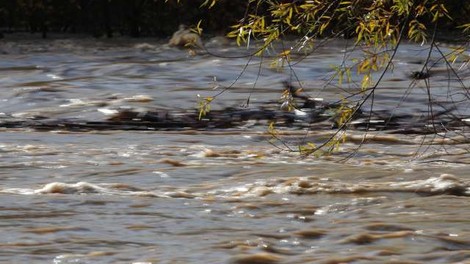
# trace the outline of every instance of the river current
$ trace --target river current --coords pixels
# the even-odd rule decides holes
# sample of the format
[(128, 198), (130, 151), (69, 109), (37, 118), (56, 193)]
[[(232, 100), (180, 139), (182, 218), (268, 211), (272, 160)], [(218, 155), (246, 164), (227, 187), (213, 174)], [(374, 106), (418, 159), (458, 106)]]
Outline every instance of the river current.
[[(40, 131), (30, 128), (0, 127), (0, 263), (277, 263), (470, 263), (470, 162), (468, 129), (436, 135), (351, 131), (335, 155), (305, 158), (270, 144), (266, 125), (249, 122), (237, 129), (200, 130), (131, 131), (123, 130), (75, 131), (65, 130)], [(277, 102), (282, 92), (282, 81), (291, 78), (292, 72), (286, 69), (282, 72), (269, 68), (271, 58), (260, 64), (260, 59), (236, 58), (249, 52), (234, 45), (213, 45), (209, 50), (221, 57), (171, 48), (159, 40), (107, 40), (59, 38), (55, 40), (6, 37), (0, 44), (0, 121), (19, 120), (106, 120), (112, 111), (118, 109), (161, 109), (172, 111), (196, 108), (199, 93), (202, 97), (214, 95), (238, 78), (235, 84), (212, 103), (214, 109), (245, 104), (248, 95), (253, 105)], [(397, 54), (392, 72), (386, 75), (376, 95), (375, 108), (404, 113), (427, 112), (428, 92), (422, 79), (410, 87), (410, 72), (419, 71), (428, 52), (425, 45), (404, 44)], [(292, 67), (309, 95), (328, 101), (341, 100), (341, 92), (327, 81), (332, 66), (342, 62), (346, 42), (336, 40), (322, 47)], [(469, 102), (455, 78), (447, 74), (445, 63), (436, 59), (431, 77), (433, 98), (437, 101), (453, 102), (460, 114), (469, 117)], [(304, 128), (285, 128), (280, 131), (283, 140), (295, 149), (295, 142), (307, 138), (313, 141), (328, 137), (334, 130), (308, 131)], [(457, 68), (465, 86), (470, 84), (468, 68)]]

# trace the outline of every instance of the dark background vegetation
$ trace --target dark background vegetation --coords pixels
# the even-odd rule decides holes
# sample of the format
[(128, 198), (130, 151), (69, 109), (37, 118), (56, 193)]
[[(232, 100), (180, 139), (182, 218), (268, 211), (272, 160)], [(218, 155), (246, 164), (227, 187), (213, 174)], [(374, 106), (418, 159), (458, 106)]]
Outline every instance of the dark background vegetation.
[(200, 7), (204, 0), (182, 0), (178, 2), (174, 0), (167, 1), (161, 0), (0, 0), (0, 29), (3, 33), (24, 32), (41, 33), (44, 38), (49, 33), (76, 33), (87, 34), (97, 37), (129, 36), (133, 37), (150, 36), (164, 37), (170, 35), (178, 28), (179, 24), (196, 25), (200, 19), (204, 19), (201, 25), (207, 33), (220, 34), (225, 33), (229, 25), (233, 24), (244, 15), (247, 0), (225, 0), (210, 10)]
[[(126, 36), (137, 37), (146, 36), (165, 37), (170, 35), (177, 29), (179, 24), (195, 25), (202, 18), (202, 26), (207, 34), (224, 34), (240, 19), (244, 17), (248, 0), (222, 0), (211, 9), (199, 7), (205, 0), (171, 0), (167, 2), (163, 0), (0, 0), (0, 33), (28, 32), (41, 33), (42, 37), (47, 37), (47, 33), (77, 33), (100, 37)], [(454, 20), (442, 26), (441, 31), (455, 31), (458, 25), (470, 22), (470, 1), (454, 0), (449, 0), (444, 2)]]

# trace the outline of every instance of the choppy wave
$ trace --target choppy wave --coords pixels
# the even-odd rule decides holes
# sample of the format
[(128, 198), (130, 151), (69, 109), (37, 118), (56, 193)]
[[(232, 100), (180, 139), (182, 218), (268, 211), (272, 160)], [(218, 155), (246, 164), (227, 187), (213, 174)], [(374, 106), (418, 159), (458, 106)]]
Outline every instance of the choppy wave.
[(470, 196), (470, 183), (462, 180), (450, 174), (443, 174), (438, 177), (433, 177), (420, 180), (396, 182), (372, 182), (352, 183), (336, 181), (328, 178), (308, 177), (299, 177), (282, 179), (259, 181), (229, 188), (222, 188), (203, 193), (182, 188), (170, 191), (154, 190), (147, 190), (135, 187), (125, 184), (94, 184), (86, 182), (69, 183), (57, 182), (49, 183), (37, 189), (17, 188), (7, 188), (0, 191), (3, 193), (10, 193), (26, 195), (37, 195), (60, 194), (68, 195), (87, 194), (92, 194), (126, 196), (143, 196), (163, 198), (205, 198), (209, 197), (228, 198), (237, 198), (262, 197), (271, 194), (311, 195), (321, 193), (335, 194), (374, 193), (414, 193), (422, 195), (445, 195)]
[(438, 177), (433, 177), (421, 180), (397, 182), (375, 182), (349, 183), (342, 181), (337, 181), (327, 178), (307, 177), (303, 177), (257, 182), (230, 189), (225, 189), (214, 191), (214, 194), (235, 196), (239, 197), (256, 196), (263, 196), (274, 193), (281, 194), (313, 194), (320, 193), (341, 194), (360, 193), (395, 192), (404, 192), (428, 195), (435, 195), (448, 194), (455, 195), (470, 196), (470, 183), (465, 182), (454, 176), (449, 174), (443, 174)]

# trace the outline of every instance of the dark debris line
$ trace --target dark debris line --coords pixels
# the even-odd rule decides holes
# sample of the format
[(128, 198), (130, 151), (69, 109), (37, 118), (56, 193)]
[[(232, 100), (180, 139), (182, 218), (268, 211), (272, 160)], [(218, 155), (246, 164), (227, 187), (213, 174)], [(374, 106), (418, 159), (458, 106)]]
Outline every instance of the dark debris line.
[[(118, 130), (137, 130), (144, 131), (153, 130), (162, 131), (213, 130), (236, 129), (258, 126), (265, 128), (271, 122), (275, 122), (277, 128), (328, 130), (336, 129), (336, 113), (330, 106), (326, 105), (317, 108), (303, 109), (293, 112), (287, 112), (280, 110), (265, 108), (252, 109), (248, 108), (228, 108), (221, 110), (214, 110), (198, 121), (198, 112), (194, 110), (172, 112), (165, 110), (159, 110), (144, 112), (140, 112), (129, 109), (122, 110), (105, 121), (96, 121), (73, 119), (55, 119), (41, 118), (21, 119), (5, 116), (0, 119), (0, 128), (9, 129), (33, 129), (39, 131), (63, 130), (70, 131), (95, 131)], [(358, 111), (348, 128), (354, 130), (384, 130), (390, 133), (413, 134), (428, 134), (448, 130), (461, 131), (470, 126), (470, 123), (465, 121), (465, 117), (456, 117), (444, 112), (435, 115), (433, 119), (425, 115), (397, 115), (393, 116), (389, 113), (384, 112), (364, 113)], [(434, 121), (434, 126), (430, 123)]]

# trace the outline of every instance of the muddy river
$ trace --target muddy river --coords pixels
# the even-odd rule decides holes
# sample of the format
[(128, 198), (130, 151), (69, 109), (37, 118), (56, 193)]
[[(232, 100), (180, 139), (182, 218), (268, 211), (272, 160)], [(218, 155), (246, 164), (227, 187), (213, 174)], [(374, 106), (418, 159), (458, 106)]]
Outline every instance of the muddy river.
[[(270, 144), (265, 124), (248, 123), (238, 128), (209, 130), (108, 130), (72, 131), (60, 128), (44, 131), (26, 127), (0, 127), (0, 263), (7, 263), (374, 263), (470, 263), (470, 162), (468, 128), (434, 135), (367, 132), (368, 141), (362, 142), (364, 131), (351, 131), (335, 155), (305, 158)], [(290, 69), (279, 72), (268, 67), (272, 58), (250, 60), (244, 56), (250, 51), (233, 45), (214, 45), (209, 49), (220, 57), (204, 54), (193, 55), (151, 39), (98, 41), (93, 39), (12, 39), (7, 37), (0, 43), (0, 123), (12, 120), (106, 120), (112, 112), (121, 109), (162, 109), (171, 111), (196, 108), (198, 97), (214, 95), (238, 78), (235, 84), (212, 103), (214, 109), (245, 104), (248, 95), (253, 105), (277, 101), (282, 91), (282, 81), (292, 77)], [(410, 72), (419, 71), (428, 52), (425, 46), (405, 44), (396, 57), (393, 72), (386, 75), (375, 97), (375, 108), (400, 113), (425, 113), (428, 109), (428, 90), (422, 80), (411, 85)], [(292, 68), (309, 95), (328, 101), (340, 100), (358, 88), (352, 87), (339, 90), (327, 81), (333, 65), (341, 63), (347, 43), (334, 40), (304, 59)], [(433, 100), (456, 105), (455, 113), (468, 118), (470, 110), (468, 94), (446, 71), (446, 66), (435, 54), (431, 78)], [(283, 140), (295, 149), (295, 142), (307, 138), (314, 141), (329, 136), (334, 130), (314, 131), (303, 128), (282, 129)], [(470, 84), (468, 68), (457, 68), (465, 86)]]

